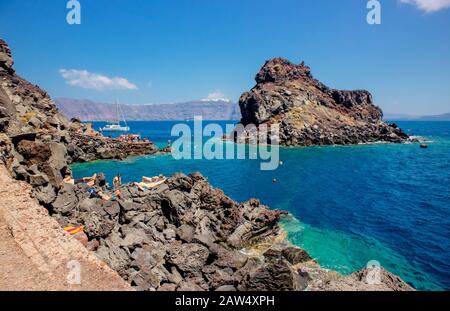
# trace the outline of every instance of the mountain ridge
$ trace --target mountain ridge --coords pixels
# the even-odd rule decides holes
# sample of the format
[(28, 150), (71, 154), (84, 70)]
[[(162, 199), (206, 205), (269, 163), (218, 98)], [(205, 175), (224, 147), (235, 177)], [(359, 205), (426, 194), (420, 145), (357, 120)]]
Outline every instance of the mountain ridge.
[(404, 114), (398, 114), (393, 113), (389, 114), (386, 114), (385, 118), (383, 118), (387, 120), (406, 121), (450, 121), (450, 113), (445, 113), (433, 115), (428, 115), (420, 116)]
[[(201, 116), (205, 119), (214, 120), (240, 120), (240, 115), (239, 106), (235, 103), (224, 101), (211, 100), (211, 101), (200, 100), (179, 103), (167, 104), (121, 105), (123, 111), (126, 119), (131, 121), (164, 120), (181, 120), (192, 119), (196, 116)], [(97, 102), (85, 99), (61, 98), (54, 99), (57, 106), (68, 118), (76, 118), (85, 121), (97, 121), (114, 120), (117, 118), (116, 113), (116, 109), (113, 104), (107, 103)]]

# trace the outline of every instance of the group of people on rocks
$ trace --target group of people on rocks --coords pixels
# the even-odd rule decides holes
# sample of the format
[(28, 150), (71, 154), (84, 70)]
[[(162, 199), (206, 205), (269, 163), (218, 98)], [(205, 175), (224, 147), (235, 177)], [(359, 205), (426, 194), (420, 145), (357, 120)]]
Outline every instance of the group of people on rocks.
[(141, 139), (140, 135), (134, 134), (127, 134), (125, 135), (121, 135), (118, 139), (119, 141), (129, 143), (147, 143), (150, 141), (146, 138)]
[[(104, 200), (109, 201), (113, 201), (121, 198), (121, 193), (120, 188), (122, 185), (122, 178), (121, 174), (117, 174), (113, 179), (113, 187), (110, 192), (104, 192), (103, 190), (99, 190), (95, 188), (96, 183), (98, 175), (96, 173), (92, 176), (75, 179), (72, 176), (71, 172), (69, 171), (63, 180), (63, 182), (71, 185), (84, 184), (88, 187), (87, 190), (91, 195), (93, 197), (97, 197)], [(143, 176), (141, 182), (133, 182), (129, 184), (134, 187), (135, 187), (141, 191), (149, 190), (161, 185), (167, 181), (167, 179), (164, 175), (160, 174), (159, 176), (151, 177)]]

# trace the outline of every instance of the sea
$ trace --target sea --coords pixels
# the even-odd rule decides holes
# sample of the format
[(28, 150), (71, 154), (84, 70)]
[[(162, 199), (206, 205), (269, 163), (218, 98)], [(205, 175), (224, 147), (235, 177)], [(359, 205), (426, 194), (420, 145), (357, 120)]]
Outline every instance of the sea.
[[(150, 176), (161, 174), (168, 176), (178, 172), (186, 173), (199, 172), (205, 176), (214, 187), (223, 189), (225, 194), (238, 201), (256, 198), (273, 209), (288, 211), (289, 215), (282, 222), (283, 229), (287, 232), (290, 242), (304, 249), (325, 268), (348, 274), (364, 267), (375, 260), (383, 267), (394, 273), (419, 290), (450, 290), (450, 122), (430, 122), (398, 121), (398, 125), (408, 133), (429, 140), (427, 149), (420, 148), (418, 144), (381, 144), (346, 146), (279, 148), (280, 164), (276, 170), (261, 171), (261, 161), (247, 158), (234, 160), (176, 159), (171, 155), (146, 156), (134, 157), (121, 161), (99, 161), (73, 165), (74, 177), (89, 176), (96, 172), (104, 172), (110, 181), (118, 172), (125, 183), (140, 180), (143, 175)], [(178, 137), (171, 135), (172, 127), (182, 124), (192, 128), (194, 124), (190, 121), (137, 121), (128, 123), (132, 132), (148, 138), (162, 148), (170, 141), (175, 142)], [(223, 128), (234, 121), (207, 121), (203, 124), (218, 124)], [(92, 122), (96, 130), (104, 126), (105, 122)], [(227, 143), (216, 139), (215, 144), (222, 147)], [(249, 147), (248, 154), (257, 152)]]

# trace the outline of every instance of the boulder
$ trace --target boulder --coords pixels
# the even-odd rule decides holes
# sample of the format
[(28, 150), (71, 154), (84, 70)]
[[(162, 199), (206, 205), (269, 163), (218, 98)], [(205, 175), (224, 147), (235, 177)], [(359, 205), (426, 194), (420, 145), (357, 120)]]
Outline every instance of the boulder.
[(244, 266), (247, 262), (248, 258), (246, 255), (239, 251), (235, 250), (228, 250), (220, 246), (216, 246), (215, 249), (215, 255), (217, 258), (215, 262), (215, 263), (218, 267), (225, 268), (231, 268), (235, 270), (239, 269)]
[(187, 224), (182, 224), (181, 226), (177, 228), (176, 233), (179, 239), (180, 239), (188, 243), (192, 241), (194, 235), (195, 229), (191, 226)]
[(297, 278), (295, 274), (288, 265), (286, 261), (281, 260), (275, 263), (270, 263), (258, 266), (254, 269), (250, 270), (244, 277), (243, 281), (237, 289), (247, 291), (278, 291), (297, 290)]
[(47, 175), (41, 173), (39, 174), (33, 175), (29, 175), (29, 182), (32, 186), (36, 187), (43, 186), (49, 183), (49, 179), (47, 176)]
[(282, 250), (282, 255), (293, 265), (297, 265), (295, 264), (301, 263), (312, 260), (312, 259), (308, 253), (304, 250), (299, 248), (293, 247), (288, 247)]
[(251, 236), (253, 227), (251, 223), (249, 222), (245, 222), (236, 228), (236, 229), (228, 238), (228, 243), (232, 246), (236, 248), (242, 248)]
[(100, 245), (101, 244), (97, 241), (99, 240), (93, 239), (95, 240), (88, 241), (87, 246), (86, 244), (86, 248), (90, 251), (94, 251), (93, 252), (97, 250)]
[(136, 286), (138, 290), (145, 291), (153, 291), (160, 286), (160, 280), (157, 274), (150, 270), (146, 269), (142, 269), (135, 274), (131, 277), (131, 285), (132, 285)]
[(168, 280), (172, 283), (176, 284), (180, 284), (183, 280), (183, 278), (179, 272), (178, 271), (176, 267), (172, 267), (171, 269), (171, 273), (168, 276)]
[(164, 230), (163, 229), (163, 234), (166, 240), (174, 240), (176, 237), (176, 233), (174, 229), (169, 228)]
[(116, 225), (116, 222), (105, 217), (102, 217), (99, 212), (94, 212), (92, 213), (87, 213), (81, 216), (81, 218), (85, 226), (85, 231), (87, 235), (91, 238), (104, 238), (108, 236)]
[(129, 229), (131, 230), (127, 230), (126, 234), (122, 241), (121, 246), (130, 250), (130, 252), (136, 248), (136, 247), (140, 247), (144, 244), (148, 244), (149, 242), (153, 241), (143, 230), (135, 229)]
[(201, 269), (205, 264), (209, 256), (209, 250), (205, 246), (198, 244), (189, 243), (169, 249), (167, 258), (166, 258), (168, 262), (178, 267), (181, 271), (190, 272), (197, 271)]
[(50, 143), (49, 147), (51, 154), (50, 158), (48, 160), (48, 165), (51, 169), (53, 173), (54, 181), (57, 185), (61, 184), (63, 177), (61, 172), (67, 170), (67, 150), (63, 143)]
[(116, 271), (123, 276), (127, 275), (127, 270), (130, 263), (130, 259), (126, 251), (119, 247), (115, 246), (108, 246), (102, 242), (96, 252), (97, 257), (101, 260), (105, 261), (112, 269)]
[(44, 186), (40, 186), (33, 189), (32, 191), (33, 195), (39, 202), (45, 206), (47, 206), (51, 204), (56, 198), (56, 194), (54, 189), (53, 186), (48, 184), (49, 185)]
[(140, 270), (141, 269), (150, 269), (157, 265), (158, 264), (158, 260), (154, 257), (150, 251), (142, 249), (143, 248), (138, 248), (134, 250), (135, 251), (131, 254), (131, 258), (135, 258), (131, 265), (136, 268)]
[(234, 283), (233, 271), (231, 269), (227, 271), (228, 270), (222, 269), (216, 269), (214, 273), (207, 275), (207, 280), (208, 278), (210, 288), (215, 289), (216, 289), (222, 286), (229, 285), (233, 285)]
[(53, 210), (58, 213), (62, 215), (66, 215), (72, 211), (77, 205), (78, 201), (77, 197), (75, 193), (75, 186), (68, 184), (64, 183), (61, 188), (56, 199), (52, 204)]

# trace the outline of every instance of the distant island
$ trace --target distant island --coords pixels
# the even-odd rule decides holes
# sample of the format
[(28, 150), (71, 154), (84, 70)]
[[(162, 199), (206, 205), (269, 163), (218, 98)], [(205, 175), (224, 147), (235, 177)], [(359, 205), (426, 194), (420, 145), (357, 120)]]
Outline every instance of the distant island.
[(407, 121), (450, 121), (450, 113), (446, 113), (437, 115), (417, 116), (404, 114), (386, 114), (384, 117), (385, 120)]
[[(223, 100), (199, 100), (187, 102), (170, 104), (122, 105), (126, 120), (185, 120), (192, 119), (196, 116), (201, 116), (205, 119), (212, 120), (239, 120), (241, 116), (239, 106), (235, 103)], [(82, 121), (95, 121), (114, 120), (116, 117), (116, 108), (110, 103), (102, 103), (84, 99), (84, 100), (64, 98), (57, 98), (55, 102), (57, 106), (67, 117), (80, 119)]]

